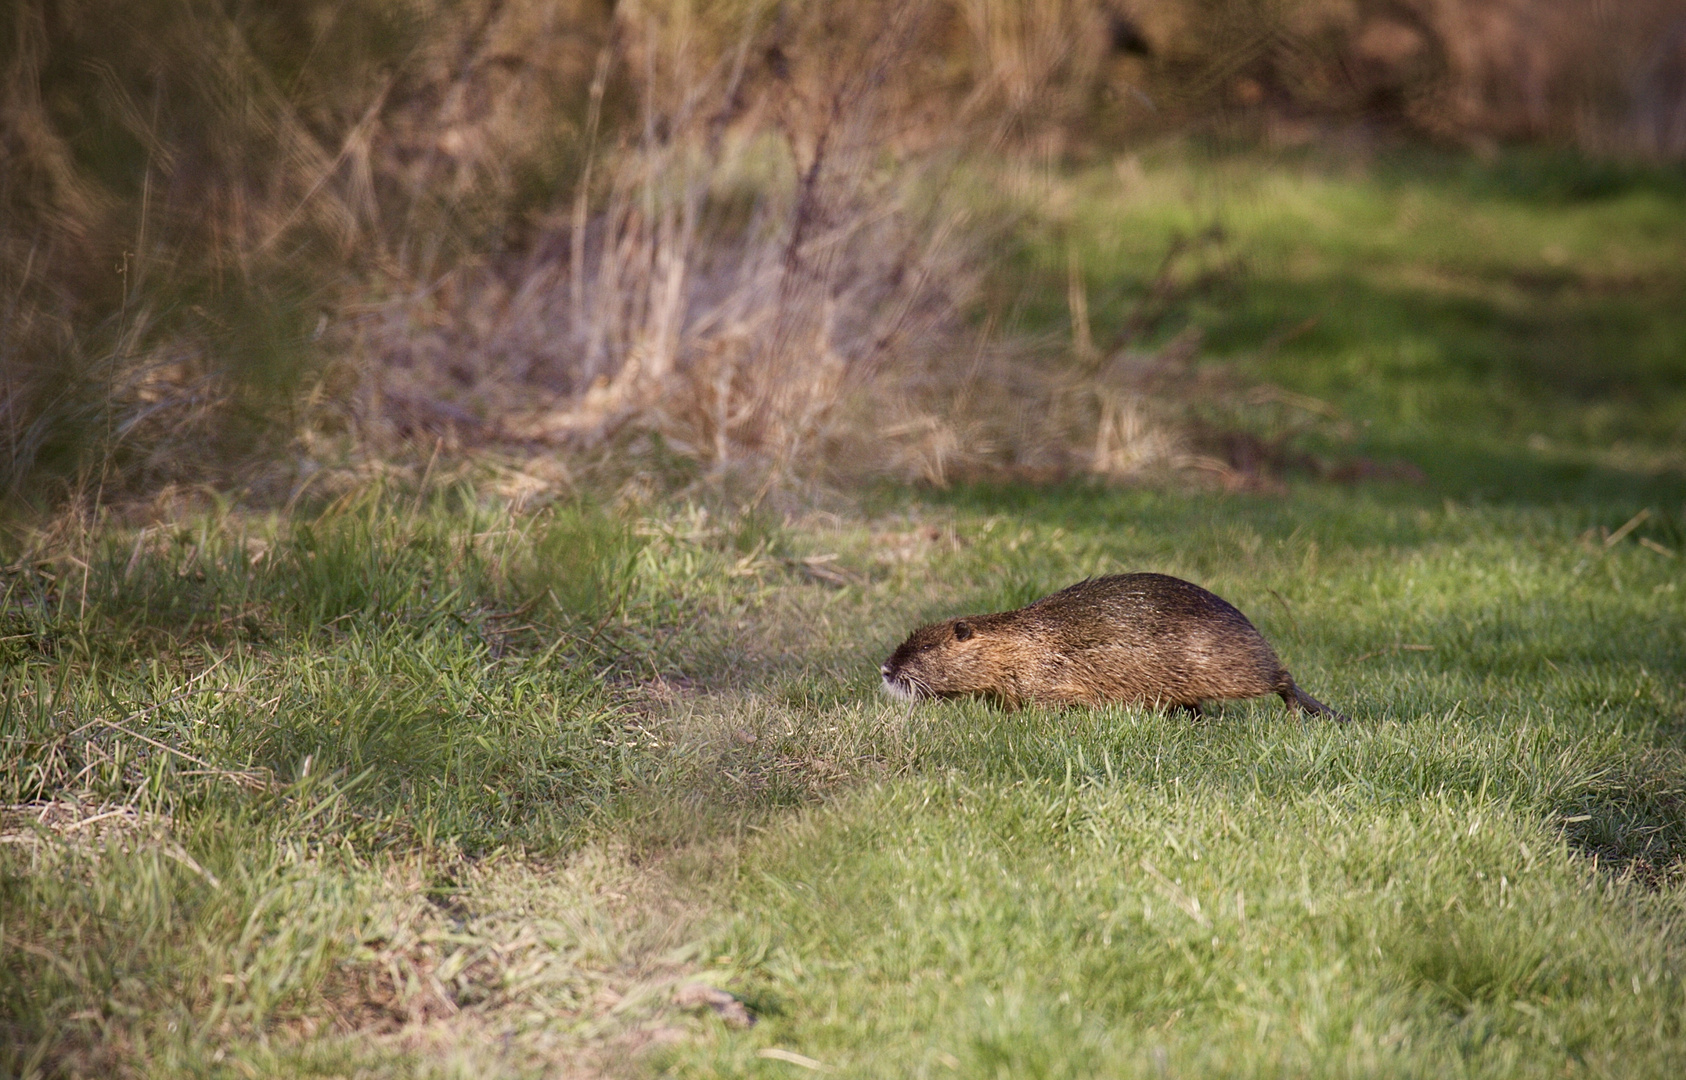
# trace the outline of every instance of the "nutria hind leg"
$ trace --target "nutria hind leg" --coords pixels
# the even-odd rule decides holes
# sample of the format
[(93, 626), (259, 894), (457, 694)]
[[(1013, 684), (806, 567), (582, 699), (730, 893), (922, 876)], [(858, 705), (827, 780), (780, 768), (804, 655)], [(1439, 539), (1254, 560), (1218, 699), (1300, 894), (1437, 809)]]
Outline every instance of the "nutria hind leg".
[(1325, 705), (1298, 687), (1285, 670), (1281, 675), (1281, 680), (1276, 692), (1282, 697), (1290, 712), (1308, 711), (1315, 715), (1323, 716), (1341, 723), (1351, 723), (1349, 717)]
[(1173, 710), (1186, 714), (1189, 719), (1201, 719), (1204, 715), (1201, 701), (1196, 701), (1191, 703), (1177, 703), (1172, 706)]

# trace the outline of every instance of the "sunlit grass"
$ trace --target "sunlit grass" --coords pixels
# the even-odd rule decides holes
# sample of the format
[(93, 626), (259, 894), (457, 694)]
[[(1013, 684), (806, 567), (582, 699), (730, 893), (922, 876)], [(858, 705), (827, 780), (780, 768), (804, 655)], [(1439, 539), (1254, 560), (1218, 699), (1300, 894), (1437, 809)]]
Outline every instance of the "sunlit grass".
[(963, 775), (901, 783), (859, 795), (759, 846), (735, 893), (740, 912), (717, 947), (746, 973), (741, 991), (771, 1014), (754, 1036), (687, 1053), (673, 1062), (682, 1075), (777, 1074), (780, 1066), (754, 1056), (760, 1045), (791, 1047), (849, 1075), (1149, 1076), (1190, 1072), (1205, 1075), (1553, 1075), (1569, 1064), (1592, 1073), (1667, 1076), (1681, 1065), (1679, 902), (1601, 876), (1565, 845), (1558, 830), (1504, 799), (1478, 794), (1378, 792), (1365, 777), (1280, 790), (1227, 790), (1181, 769), (1151, 770), (1132, 754), (1097, 776), (1073, 760), (1073, 777), (991, 785)]

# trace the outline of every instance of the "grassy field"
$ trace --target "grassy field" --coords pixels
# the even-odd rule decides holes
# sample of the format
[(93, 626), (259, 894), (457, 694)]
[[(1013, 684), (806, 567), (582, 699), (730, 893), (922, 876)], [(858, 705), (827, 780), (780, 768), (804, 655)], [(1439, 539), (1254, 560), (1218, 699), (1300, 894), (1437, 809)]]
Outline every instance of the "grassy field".
[[(1153, 334), (1202, 328), (1213, 360), (1320, 402), (1313, 447), (1415, 461), (1427, 482), (1344, 486), (1291, 477), (1284, 496), (1066, 486), (867, 491), (843, 508), (783, 516), (649, 499), (509, 504), (493, 463), (433, 469), (424, 484), (374, 483), (290, 516), (228, 509), (145, 531), (97, 525), (10, 537), (0, 584), (0, 1071), (8, 1075), (631, 1076), (1672, 1076), (1686, 1071), (1686, 591), (1681, 588), (1686, 532), (1686, 187), (1675, 177), (1545, 160), (1267, 160), (1164, 151), (1051, 179), (1025, 210), (1022, 245), (1002, 279), (1028, 329), (1063, 326), (1072, 235), (1103, 344), (1149, 288), (1169, 237), (1223, 225), (1212, 288), (1186, 292)], [(877, 694), (876, 663), (921, 620), (1020, 604), (1090, 573), (1155, 569), (1204, 583), (1249, 613), (1305, 688), (1356, 718), (1350, 727), (1287, 716), (1275, 699), (1223, 706), (1197, 721), (1127, 709), (1005, 712), (976, 702), (907, 707)], [(758, 1017), (745, 1028), (729, 1000), (693, 988), (724, 987)]]

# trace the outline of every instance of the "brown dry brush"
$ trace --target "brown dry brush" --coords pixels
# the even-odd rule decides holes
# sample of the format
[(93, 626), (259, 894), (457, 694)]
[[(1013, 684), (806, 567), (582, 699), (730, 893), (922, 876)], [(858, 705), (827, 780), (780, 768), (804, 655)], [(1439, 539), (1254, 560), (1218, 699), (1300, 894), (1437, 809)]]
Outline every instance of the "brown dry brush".
[[(911, 371), (923, 377), (970, 347), (968, 317), (975, 303), (982, 223), (971, 221), (948, 181), (967, 139), (1001, 143), (1007, 126), (984, 79), (954, 113), (923, 99), (922, 68), (958, 27), (948, 4), (903, 1), (861, 6), (784, 5), (747, 13), (738, 32), (711, 41), (677, 9), (624, 8), (599, 70), (620, 68), (638, 105), (615, 144), (600, 147), (592, 113), (591, 152), (571, 206), (550, 215), (522, 263), (481, 268), (453, 283), (453, 297), (479, 317), (453, 320), (434, 339), (433, 352), (455, 358), (447, 368), (412, 368), (401, 396), (408, 401), (451, 401), (454, 414), (502, 437), (576, 448), (625, 445), (628, 432), (659, 433), (669, 447), (717, 472), (745, 469), (773, 480), (799, 471), (874, 472), (894, 464), (896, 424), (861, 423), (862, 417), (906, 401)], [(376, 355), (404, 336), (414, 317), (400, 305), (389, 312)]]
[[(767, 7), (712, 39), (673, 9), (624, 8), (594, 75), (586, 164), (571, 203), (544, 216), (524, 258), (462, 269), (415, 301), (399, 297), (369, 323), (366, 369), (376, 374), (391, 436), (505, 440), (614, 456), (646, 446), (650, 435), (715, 476), (746, 472), (765, 490), (781, 480), (887, 475), (942, 484), (961, 477), (1047, 479), (1088, 472), (1129, 478), (1195, 467), (1234, 480), (1234, 472), (1176, 434), (1177, 411), (1143, 400), (1144, 382), (1112, 379), (1093, 352), (1085, 315), (1074, 317), (1079, 366), (1067, 363), (1071, 342), (996, 335), (994, 318), (976, 319), (985, 248), (1009, 227), (978, 214), (979, 199), (958, 191), (954, 178), (984, 150), (1045, 151), (1049, 116), (1076, 116), (1106, 47), (1100, 7), (1081, 3), (1030, 6), (981, 0), (958, 4), (893, 0), (840, 13), (824, 5)], [(618, 71), (636, 104), (613, 145), (600, 146), (597, 105)], [(935, 86), (929, 62), (959, 52), (969, 65)], [(1187, 337), (1167, 352), (1167, 363), (1190, 363)], [(396, 365), (380, 358), (421, 352), (433, 359)]]
[(967, 239), (938, 174), (999, 95), (978, 79), (957, 124), (951, 95), (928, 95), (930, 58), (943, 56), (957, 24), (953, 5), (917, 0), (852, 7), (789, 3), (562, 5), (513, 0), (387, 6), (323, 1), (282, 8), (196, 0), (33, 2), (14, 7), (6, 41), (4, 223), (5, 320), (0, 415), (11, 492), (53, 479), (62, 492), (154, 487), (169, 480), (228, 480), (230, 460), (308, 458), (417, 433), (596, 446), (630, 426), (664, 433), (681, 452), (722, 468), (744, 460), (777, 474), (806, 458), (840, 397), (885, 371), (887, 358), (940, 347), (957, 333), (970, 296)]
[(779, 478), (885, 473), (936, 480), (979, 469), (1038, 475), (1195, 457), (1170, 408), (1123, 388), (1097, 390), (1080, 289), (1069, 342), (1016, 340), (979, 306), (987, 253), (1010, 228), (955, 182), (982, 158), (1034, 158), (1170, 126), (1377, 117), (1451, 135), (1558, 135), (1606, 150), (1686, 153), (1686, 41), (1663, 0), (1597, 6), (1493, 0), (882, 0), (846, 5), (774, 0), (417, 0), (409, 4), (308, 0), (282, 5), (214, 0), (19, 0), (0, 24), (0, 480), (11, 494), (108, 496), (192, 481), (285, 494), (321, 463), (417, 443), (495, 443), (602, 458), (660, 439), (705, 472)]
[[(485, 49), (486, 29), (509, 4), (444, 3), (403, 6), (311, 0), (285, 5), (184, 0), (24, 0), (0, 15), (0, 304), (0, 460), (8, 493), (46, 496), (148, 489), (173, 481), (252, 479), (237, 466), (289, 458), (300, 404), (344, 397), (349, 380), (322, 361), (335, 316), (378, 276), (395, 276), (462, 258), (519, 206), (520, 166), (539, 160), (556, 104), (577, 81), (578, 39), (558, 5), (521, 5), (548, 46), (518, 60)], [(539, 72), (544, 110), (530, 109), (524, 123), (477, 123), (465, 134), (464, 115), (529, 61)], [(514, 162), (517, 168), (469, 170), (468, 159)]]
[[(1010, 340), (975, 329), (982, 254), (1003, 226), (972, 219), (947, 182), (967, 151), (1053, 152), (1092, 118), (1095, 86), (1113, 77), (1124, 31), (1141, 34), (1137, 51), (1168, 56), (1142, 84), (1190, 115), (1263, 80), (1266, 105), (1336, 114), (1372, 111), (1399, 82), (1402, 120), (1507, 132), (1503, 101), (1483, 106), (1476, 61), (1416, 62), (1414, 51), (1469, 47), (1455, 23), (1477, 5), (1443, 4), (1425, 14), (1408, 5), (1223, 0), (1145, 5), (1140, 29), (1125, 6), (1081, 0), (1046, 4), (896, 0), (849, 7), (789, 4), (742, 8), (737, 22), (681, 6), (622, 5), (595, 64), (582, 170), (568, 204), (541, 215), (522, 259), (462, 270), (416, 306), (399, 301), (371, 331), (368, 370), (378, 373), (394, 434), (494, 438), (581, 450), (627, 450), (646, 432), (715, 473), (741, 469), (766, 476), (887, 474), (942, 483), (960, 475), (1059, 476), (1082, 472), (1128, 477), (1196, 468), (1238, 487), (1288, 468), (1337, 475), (1342, 470), (1289, 451), (1291, 431), (1327, 408), (1280, 410), (1282, 400), (1199, 378), (1187, 337), (1157, 356), (1128, 351), (1104, 363), (1090, 338), (1082, 289), (1074, 289), (1072, 342)], [(1411, 43), (1385, 71), (1353, 60), (1414, 18)], [(1565, 39), (1516, 29), (1522, 16), (1495, 0), (1486, 17), (1535, 43)], [(602, 124), (601, 102), (612, 85), (629, 105), (611, 139)], [(441, 361), (402, 369), (382, 361), (420, 343)], [(1409, 475), (1408, 468), (1377, 464), (1362, 475)], [(1616, 33), (1640, 24), (1603, 17)]]

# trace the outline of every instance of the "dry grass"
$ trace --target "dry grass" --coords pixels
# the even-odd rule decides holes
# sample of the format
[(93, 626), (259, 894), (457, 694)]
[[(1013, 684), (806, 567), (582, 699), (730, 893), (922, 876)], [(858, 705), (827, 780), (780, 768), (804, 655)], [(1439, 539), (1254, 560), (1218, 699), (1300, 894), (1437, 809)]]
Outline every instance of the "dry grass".
[[(557, 862), (510, 857), (474, 860), (420, 854), (372, 861), (305, 855), (225, 881), (190, 856), (171, 819), (130, 806), (88, 806), (64, 799), (0, 808), (9, 869), (38, 890), (75, 898), (62, 918), (42, 911), (9, 921), (4, 946), (14, 964), (50, 963), (92, 1007), (70, 1017), (34, 1047), (4, 1024), (7, 1060), (26, 1075), (143, 1076), (149, 1051), (173, 1067), (212, 1067), (226, 1060), (269, 1070), (306, 1044), (320, 1057), (426, 1057), (464, 1075), (511, 1071), (613, 1076), (632, 1055), (703, 1032), (709, 1015), (748, 1018), (731, 996), (710, 989), (710, 975), (697, 964), (703, 912), (695, 900), (680, 899), (672, 858), (632, 860), (624, 844), (593, 845)], [(127, 958), (99, 954), (112, 916), (167, 922), (198, 917), (200, 933), (140, 934)], [(176, 990), (142, 1002), (145, 989), (112, 978), (127, 969), (130, 983), (151, 965), (175, 968)], [(203, 1037), (177, 1045), (159, 1029), (177, 1022), (197, 1028)], [(728, 844), (685, 853), (681, 859), (731, 858)]]

